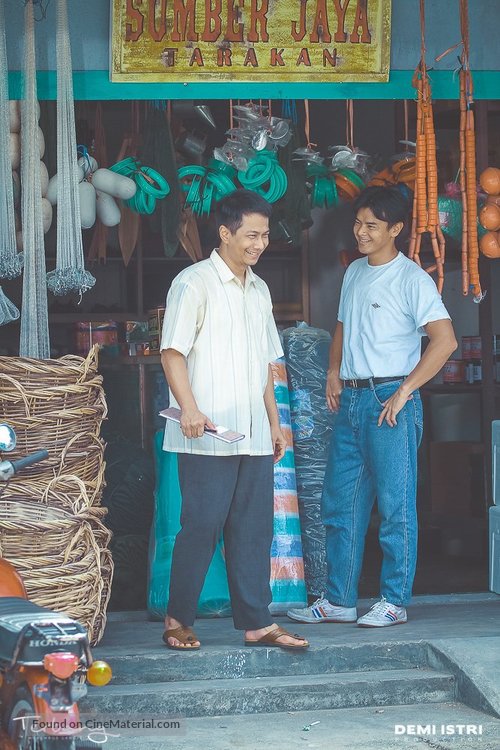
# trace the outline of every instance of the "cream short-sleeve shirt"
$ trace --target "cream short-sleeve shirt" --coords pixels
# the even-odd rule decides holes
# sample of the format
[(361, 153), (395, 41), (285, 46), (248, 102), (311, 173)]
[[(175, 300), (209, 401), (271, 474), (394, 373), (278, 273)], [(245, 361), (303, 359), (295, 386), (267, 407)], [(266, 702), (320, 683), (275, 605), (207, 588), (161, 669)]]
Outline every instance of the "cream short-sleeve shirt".
[[(271, 297), (266, 283), (248, 267), (243, 286), (215, 249), (208, 259), (199, 262), (182, 271), (174, 280), (168, 293), (160, 349), (165, 350), (171, 348), (183, 354), (186, 359), (189, 380), (198, 408), (216, 424), (244, 434), (246, 438), (234, 444), (226, 444), (208, 435), (195, 439), (188, 439), (183, 436), (178, 424), (166, 420), (163, 448), (168, 451), (210, 455), (268, 455), (273, 453), (269, 421), (264, 402), (264, 392), (267, 384), (269, 363), (282, 356), (283, 352), (272, 312)], [(170, 406), (179, 405), (170, 391)]]

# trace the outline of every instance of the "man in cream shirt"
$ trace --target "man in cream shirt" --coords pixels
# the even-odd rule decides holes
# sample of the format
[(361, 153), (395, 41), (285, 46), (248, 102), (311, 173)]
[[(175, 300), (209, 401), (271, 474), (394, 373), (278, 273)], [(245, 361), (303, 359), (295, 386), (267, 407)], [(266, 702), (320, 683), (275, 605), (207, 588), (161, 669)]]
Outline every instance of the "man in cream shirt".
[[(215, 218), (221, 245), (208, 258), (186, 269), (175, 278), (168, 294), (161, 343), (161, 358), (171, 395), (171, 405), (181, 408), (180, 426), (167, 420), (163, 450), (177, 452), (182, 500), (181, 527), (174, 546), (164, 641), (169, 648), (187, 651), (201, 647), (192, 627), (205, 576), (221, 533), (224, 537), (226, 563), (235, 629), (245, 630), (245, 644), (304, 649), (308, 643), (273, 624), (268, 608), (270, 603), (270, 549), (273, 533), (273, 463), (282, 459), (287, 445), (279, 424), (270, 363), (283, 354), (273, 315), (268, 285), (251, 270), (268, 244), (271, 205), (254, 192), (239, 189), (219, 202)], [(228, 445), (203, 432), (219, 425), (246, 435), (241, 441)]]

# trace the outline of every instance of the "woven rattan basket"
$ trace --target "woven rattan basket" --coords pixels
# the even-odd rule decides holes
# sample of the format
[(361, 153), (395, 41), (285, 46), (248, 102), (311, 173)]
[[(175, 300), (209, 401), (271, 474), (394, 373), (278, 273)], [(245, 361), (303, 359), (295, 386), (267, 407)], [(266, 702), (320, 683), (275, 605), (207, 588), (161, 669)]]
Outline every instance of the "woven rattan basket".
[(0, 421), (7, 421), (17, 432), (17, 448), (9, 455), (15, 460), (42, 448), (49, 452), (48, 458), (16, 475), (0, 491), (0, 556), (12, 561), (23, 577), (29, 597), (37, 604), (67, 613), (86, 626), (93, 644), (103, 635), (114, 565), (108, 547), (111, 535), (102, 522), (106, 509), (99, 507), (104, 481), (104, 443), (100, 437), (101, 424), (107, 413), (101, 375), (97, 373), (97, 346), (84, 358), (70, 356), (55, 360), (35, 360), (27, 358), (0, 357)]
[(70, 355), (55, 359), (45, 359), (41, 360), (21, 357), (0, 357), (0, 371), (4, 374), (9, 375), (26, 386), (38, 389), (42, 386), (58, 386), (80, 384), (90, 380), (97, 375), (98, 355), (98, 346), (94, 346), (86, 358)]

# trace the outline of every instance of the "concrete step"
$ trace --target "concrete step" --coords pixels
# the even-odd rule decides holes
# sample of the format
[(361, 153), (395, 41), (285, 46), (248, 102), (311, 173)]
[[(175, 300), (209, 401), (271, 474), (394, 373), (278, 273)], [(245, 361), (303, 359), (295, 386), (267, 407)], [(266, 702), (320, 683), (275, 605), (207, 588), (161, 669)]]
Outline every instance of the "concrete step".
[[(206, 750), (260, 750), (266, 747), (276, 750), (347, 750), (395, 750), (433, 748), (444, 750), (497, 750), (500, 746), (500, 721), (461, 704), (448, 702), (442, 703), (307, 711), (193, 718), (181, 721), (181, 729), (169, 728), (151, 730), (147, 733), (129, 730), (118, 738), (109, 737), (103, 746), (108, 750), (192, 750), (197, 747)], [(398, 734), (396, 728), (405, 728), (405, 734)]]
[(228, 648), (209, 646), (192, 653), (178, 652), (163, 647), (145, 650), (108, 649), (103, 655), (113, 668), (113, 684), (171, 682), (233, 678), (240, 679), (255, 677), (361, 672), (373, 670), (407, 669), (428, 666), (428, 647), (425, 642), (388, 642), (313, 646), (301, 653), (287, 651), (277, 648)]
[(425, 669), (393, 669), (366, 672), (306, 675), (234, 679), (188, 680), (175, 683), (150, 683), (108, 686), (100, 689), (92, 689), (86, 699), (80, 705), (82, 711), (108, 715), (127, 714), (172, 717), (197, 717), (221, 715), (268, 713), (368, 706), (402, 705), (453, 701), (455, 694), (455, 680), (452, 675)]

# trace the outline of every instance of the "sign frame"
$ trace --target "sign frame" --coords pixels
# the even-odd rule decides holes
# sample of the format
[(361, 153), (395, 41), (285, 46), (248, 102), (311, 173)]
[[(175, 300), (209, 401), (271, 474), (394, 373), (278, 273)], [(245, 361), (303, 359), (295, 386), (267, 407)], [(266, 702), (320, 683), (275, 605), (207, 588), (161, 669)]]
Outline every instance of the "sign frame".
[(114, 83), (271, 83), (339, 83), (388, 82), (390, 69), (391, 19), (391, 0), (250, 0), (124, 0), (112, 0), (110, 26), (110, 80)]

